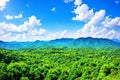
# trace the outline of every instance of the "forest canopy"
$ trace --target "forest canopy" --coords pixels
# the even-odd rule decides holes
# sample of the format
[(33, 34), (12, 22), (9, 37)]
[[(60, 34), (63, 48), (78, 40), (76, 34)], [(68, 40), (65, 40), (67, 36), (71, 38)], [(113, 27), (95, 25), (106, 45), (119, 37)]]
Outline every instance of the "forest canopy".
[(74, 49), (66, 48), (59, 48), (51, 47), (49, 48), (41, 48), (33, 49), (15, 50), (10, 50), (0, 49), (0, 80), (120, 80), (120, 48), (109, 49), (109, 48), (100, 49), (86, 48), (72, 48)]

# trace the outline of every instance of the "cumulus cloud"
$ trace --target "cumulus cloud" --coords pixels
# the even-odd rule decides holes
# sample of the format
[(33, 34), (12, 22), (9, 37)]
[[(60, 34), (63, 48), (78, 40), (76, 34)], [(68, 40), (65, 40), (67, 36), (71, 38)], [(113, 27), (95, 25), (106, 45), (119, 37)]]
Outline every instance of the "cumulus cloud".
[(18, 19), (23, 17), (23, 15), (21, 14), (19, 14), (15, 16), (7, 15), (5, 15), (5, 17), (7, 20)]
[(74, 5), (78, 6), (82, 4), (82, 0), (75, 0), (74, 3)]
[(62, 38), (69, 38), (71, 34), (66, 30), (62, 30), (64, 31), (53, 32), (55, 33), (51, 32), (49, 32), (45, 35), (46, 36), (42, 38), (45, 40), (52, 40)]
[(0, 40), (8, 41), (9, 39), (11, 41), (16, 40), (20, 41), (21, 40), (29, 40), (29, 38), (35, 36), (39, 36), (47, 32), (46, 30), (39, 27), (40, 25), (41, 27), (41, 23), (40, 20), (39, 20), (34, 16), (30, 16), (32, 17), (29, 17), (27, 21), (26, 21), (22, 24), (18, 26), (14, 24), (10, 23), (9, 24), (5, 22), (1, 22), (0, 25), (0, 32), (1, 36), (0, 34)]
[(76, 10), (75, 8), (74, 10), (74, 14), (75, 12), (76, 16), (72, 18), (72, 20), (85, 21), (89, 20), (94, 14), (93, 9), (89, 10), (89, 7), (85, 4), (80, 5), (82, 6), (77, 6)]
[(87, 33), (90, 29), (91, 30), (92, 27), (95, 26), (101, 25), (102, 20), (104, 20), (105, 12), (105, 10), (101, 10), (97, 12), (96, 12), (92, 18), (91, 16), (91, 19), (87, 22), (83, 28), (84, 33), (86, 31)]
[(114, 39), (112, 38), (120, 39), (120, 33), (119, 31), (111, 30), (113, 29), (109, 30), (108, 31), (107, 27), (105, 27), (97, 25), (98, 24), (102, 23), (102, 21), (104, 21), (105, 14), (105, 10), (101, 10), (97, 12), (96, 12), (92, 18), (91, 16), (91, 19), (84, 25), (82, 29), (77, 30), (73, 32), (72, 33), (66, 30), (54, 32), (53, 34), (53, 32), (49, 32), (46, 30), (42, 28), (37, 27), (35, 26), (39, 26), (41, 25), (40, 20), (39, 20), (34, 16), (29, 17), (28, 21), (26, 21), (21, 25), (17, 26), (13, 24), (8, 24), (4, 22), (2, 23), (0, 23), (0, 40), (9, 41), (27, 41), (44, 40), (51, 40), (59, 38), (71, 38), (88, 37), (101, 38), (105, 38)]
[(1, 22), (0, 25), (0, 29), (8, 32), (24, 32), (32, 29), (37, 26), (40, 26), (41, 25), (40, 20), (37, 20), (35, 16), (31, 16), (30, 18), (29, 16), (29, 20), (24, 22), (22, 25), (17, 26), (14, 24), (10, 24), (12, 23), (8, 24), (5, 22)]
[(5, 15), (5, 18), (8, 20), (13, 19), (13, 16), (7, 15)]
[(0, 30), (0, 35), (3, 35), (4, 33), (4, 31)]
[(20, 14), (16, 16), (13, 17), (16, 19), (24, 17), (22, 16), (24, 15)]
[(112, 19), (111, 17), (110, 19), (108, 15), (105, 19), (105, 22), (104, 20), (102, 24), (106, 27), (112, 28), (117, 27), (119, 27), (120, 29), (120, 17), (116, 17)]
[(8, 0), (0, 0), (0, 11), (3, 11), (5, 9), (7, 1), (8, 2), (10, 1)]
[[(111, 39), (113, 38), (120, 39), (120, 32), (115, 30), (114, 31), (114, 27), (120, 27), (120, 17), (116, 17), (112, 19), (107, 16), (106, 18), (106, 14), (105, 10), (100, 10), (96, 12), (92, 9), (89, 8), (87, 4), (81, 4), (83, 3), (79, 4), (75, 4), (76, 0), (74, 3), (74, 4), (76, 7), (74, 10), (74, 14), (76, 14), (76, 16), (72, 18), (72, 20), (85, 21), (86, 23), (83, 27), (83, 28), (78, 30), (75, 32), (74, 33), (72, 36), (74, 36), (74, 38), (84, 37), (88, 37), (103, 38), (107, 38)], [(108, 29), (108, 27), (111, 28), (113, 29)]]
[(29, 30), (29, 34), (33, 36), (37, 35), (41, 35), (47, 32), (46, 30), (41, 28), (39, 29), (35, 29), (37, 28), (34, 29), (30, 31)]
[[(27, 21), (26, 21), (22, 24), (17, 26), (17, 25), (4, 22), (1, 22), (0, 25), (0, 40), (9, 41), (27, 41), (44, 40), (50, 40), (58, 38), (71, 38), (88, 37), (101, 38), (116, 39), (120, 39), (120, 33), (118, 29), (118, 31), (113, 28), (116, 27), (120, 27), (120, 17), (111, 18), (108, 16), (106, 16), (106, 11), (104, 10), (94, 11), (92, 8), (91, 10), (87, 4), (83, 4), (82, 1), (80, 0), (76, 0), (74, 2), (75, 7), (74, 12), (74, 13), (76, 16), (71, 19), (85, 22), (85, 24), (82, 28), (77, 30), (73, 32), (67, 31), (68, 30), (59, 31), (52, 33), (54, 32), (49, 32), (46, 30), (38, 26), (41, 26), (41, 21), (39, 20), (34, 16), (29, 17)], [(15, 18), (15, 16), (11, 16), (13, 17), (8, 17), (11, 18)], [(53, 12), (55, 9), (56, 8), (53, 8)], [(71, 0), (67, 0), (65, 1), (69, 1)], [(81, 1), (82, 2), (78, 2), (80, 1)]]
[(45, 40), (50, 40), (62, 38), (75, 38), (86, 37), (101, 38), (116, 39), (120, 39), (120, 35), (119, 37), (120, 33), (119, 31), (111, 30), (106, 29), (108, 28), (100, 27), (98, 29), (98, 26), (93, 26), (89, 28), (89, 31), (85, 31), (82, 29), (77, 30), (74, 32), (70, 32), (66, 30), (61, 31), (53, 33), (48, 32), (48, 33), (43, 36), (41, 37), (43, 38), (39, 38)]
[(93, 27), (89, 28), (89, 31), (84, 31), (83, 29), (77, 30), (74, 34), (75, 39), (76, 38), (83, 37), (88, 37), (101, 38), (115, 39), (120, 39), (120, 32), (118, 31), (113, 30), (109, 30), (106, 28), (101, 28), (103, 27), (98, 28), (97, 26), (91, 26)]
[(104, 20), (105, 15), (105, 13), (106, 15), (105, 10), (101, 10), (97, 12), (96, 12), (92, 18), (91, 16), (90, 22), (89, 20), (88, 24), (93, 25), (95, 25), (99, 23), (103, 20)]
[[(90, 23), (88, 24), (92, 23), (90, 24), (94, 23), (95, 24), (96, 22), (96, 25), (101, 18), (102, 20), (105, 15), (105, 10), (100, 10), (99, 12), (95, 12), (94, 14), (94, 10), (89, 8), (90, 7), (86, 4), (80, 4), (82, 5), (77, 5), (77, 6), (74, 10), (74, 14), (76, 14), (76, 16), (72, 18), (72, 20), (85, 21), (86, 23), (86, 21)], [(78, 0), (75, 0), (74, 4), (76, 1)], [(81, 0), (81, 2), (82, 2), (82, 1)], [(76, 5), (76, 4), (75, 3), (75, 5)]]

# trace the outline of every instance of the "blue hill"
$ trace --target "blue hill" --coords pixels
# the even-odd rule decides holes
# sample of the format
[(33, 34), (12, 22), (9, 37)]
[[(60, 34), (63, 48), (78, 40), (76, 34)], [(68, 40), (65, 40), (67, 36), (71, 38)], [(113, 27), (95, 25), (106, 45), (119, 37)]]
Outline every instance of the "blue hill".
[(112, 39), (112, 41), (114, 41), (120, 43), (120, 40), (116, 39)]
[(15, 50), (20, 49), (26, 49), (31, 48), (29, 49), (33, 48), (32, 49), (40, 47), (43, 48), (49, 47), (47, 48), (52, 47), (63, 47), (74, 48), (78, 47), (76, 48), (86, 48), (88, 47), (93, 48), (97, 48), (112, 47), (120, 47), (120, 43), (117, 42), (112, 40), (101, 38), (94, 38), (88, 37), (86, 38), (80, 38), (76, 39), (70, 38), (65, 38), (57, 39), (49, 41), (40, 41), (38, 40), (34, 42), (8, 42), (0, 41), (0, 48), (9, 49)]

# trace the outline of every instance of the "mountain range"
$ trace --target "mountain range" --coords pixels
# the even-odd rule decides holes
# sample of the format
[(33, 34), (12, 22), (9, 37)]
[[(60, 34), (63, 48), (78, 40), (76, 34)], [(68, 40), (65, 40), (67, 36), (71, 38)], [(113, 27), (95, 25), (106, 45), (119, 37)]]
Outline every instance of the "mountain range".
[(116, 39), (111, 39), (114, 41), (120, 43), (120, 40)]
[(44, 48), (48, 47), (46, 48), (55, 47), (60, 47), (75, 48), (86, 48), (91, 47), (89, 48), (94, 48), (99, 49), (97, 48), (112, 47), (120, 47), (120, 42), (119, 44), (118, 40), (113, 40), (102, 38), (96, 38), (89, 37), (85, 38), (79, 38), (75, 39), (71, 38), (64, 38), (58, 39), (47, 41), (39, 41), (39, 40), (32, 42), (18, 42), (12, 41), (14, 42), (8, 42), (0, 41), (0, 48), (7, 49), (15, 50), (20, 49), (26, 49), (30, 48), (32, 49), (40, 47), (40, 48)]

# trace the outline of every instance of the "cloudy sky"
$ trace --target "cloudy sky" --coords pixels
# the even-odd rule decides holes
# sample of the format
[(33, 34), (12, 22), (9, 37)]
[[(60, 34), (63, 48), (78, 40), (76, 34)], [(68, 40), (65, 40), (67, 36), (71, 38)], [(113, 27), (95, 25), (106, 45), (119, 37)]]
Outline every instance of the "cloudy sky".
[(120, 39), (120, 0), (0, 0), (0, 40), (7, 41), (26, 41), (45, 40), (49, 40), (59, 38), (73, 38), (86, 37), (103, 38), (116, 39)]

